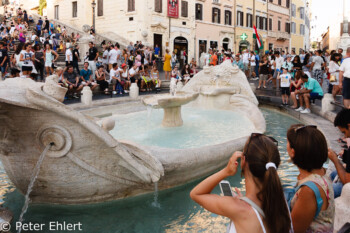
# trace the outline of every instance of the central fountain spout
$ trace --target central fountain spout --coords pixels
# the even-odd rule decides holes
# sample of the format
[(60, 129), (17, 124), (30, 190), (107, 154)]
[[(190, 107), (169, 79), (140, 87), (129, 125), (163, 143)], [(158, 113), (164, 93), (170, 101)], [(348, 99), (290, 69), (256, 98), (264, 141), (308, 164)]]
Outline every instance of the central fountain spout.
[(179, 127), (183, 125), (183, 122), (181, 114), (181, 106), (186, 104), (194, 100), (198, 97), (199, 93), (192, 94), (180, 92), (177, 92), (175, 96), (171, 94), (159, 95), (146, 97), (142, 99), (143, 104), (150, 107), (157, 109), (162, 108), (164, 111), (164, 115), (162, 123), (163, 127)]

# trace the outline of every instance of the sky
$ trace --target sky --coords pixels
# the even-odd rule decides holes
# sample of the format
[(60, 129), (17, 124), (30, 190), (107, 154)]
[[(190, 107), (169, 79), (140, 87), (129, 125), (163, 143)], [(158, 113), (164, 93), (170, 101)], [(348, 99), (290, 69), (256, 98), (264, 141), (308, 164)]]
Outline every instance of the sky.
[[(311, 25), (316, 25), (316, 27), (312, 28), (311, 31), (311, 38), (320, 37), (322, 33), (326, 32), (327, 31), (327, 27), (333, 23), (336, 23), (336, 19), (343, 16), (343, 0), (312, 0), (312, 5), (311, 3), (310, 9), (312, 13), (312, 19)], [(350, 4), (348, 4), (347, 8), (349, 13), (350, 8)], [(314, 18), (317, 16), (317, 19)], [(350, 0), (345, 0), (348, 1)]]

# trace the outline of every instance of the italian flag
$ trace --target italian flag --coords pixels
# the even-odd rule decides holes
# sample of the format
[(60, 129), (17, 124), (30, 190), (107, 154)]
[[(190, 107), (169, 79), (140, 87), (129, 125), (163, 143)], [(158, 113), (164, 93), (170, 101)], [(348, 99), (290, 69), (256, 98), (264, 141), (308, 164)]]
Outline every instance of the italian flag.
[(259, 36), (257, 32), (257, 29), (255, 25), (254, 24), (253, 38), (258, 40), (257, 41), (257, 42), (259, 49), (262, 49), (263, 47), (262, 43)]

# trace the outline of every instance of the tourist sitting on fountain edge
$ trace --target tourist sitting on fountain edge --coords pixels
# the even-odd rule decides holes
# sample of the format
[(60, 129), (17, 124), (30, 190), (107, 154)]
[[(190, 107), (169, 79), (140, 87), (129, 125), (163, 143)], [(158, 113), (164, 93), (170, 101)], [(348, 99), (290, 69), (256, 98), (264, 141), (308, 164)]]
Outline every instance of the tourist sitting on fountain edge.
[[(191, 191), (190, 195), (192, 199), (206, 209), (216, 214), (228, 217), (231, 221), (227, 233), (245, 232), (255, 232), (285, 233), (290, 231), (291, 227), (291, 220), (287, 205), (285, 200), (281, 182), (278, 176), (277, 169), (281, 161), (276, 140), (261, 134), (255, 134), (253, 133), (246, 143), (243, 152), (235, 152), (225, 168), (204, 180)], [(233, 197), (229, 196), (219, 196), (211, 193), (218, 183), (227, 177), (236, 175), (238, 166), (238, 159), (241, 159), (241, 163), (242, 173), (245, 179), (246, 193), (244, 197), (236, 187), (237, 195)]]

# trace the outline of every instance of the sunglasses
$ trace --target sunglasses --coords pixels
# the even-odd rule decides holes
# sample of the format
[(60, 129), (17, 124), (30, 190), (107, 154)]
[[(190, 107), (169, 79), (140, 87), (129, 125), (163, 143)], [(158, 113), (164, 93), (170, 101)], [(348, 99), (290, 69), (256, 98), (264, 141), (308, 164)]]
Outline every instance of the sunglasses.
[(305, 126), (306, 125), (295, 128), (295, 132), (297, 133), (302, 130), (306, 128), (312, 128), (317, 129), (317, 126), (315, 125), (307, 125)]
[(252, 140), (252, 138), (259, 137), (259, 138), (262, 137), (266, 137), (270, 139), (277, 147), (278, 145), (278, 141), (272, 137), (264, 135), (265, 134), (256, 133), (252, 133), (250, 137), (249, 141), (247, 145), (247, 148), (245, 154), (246, 156), (248, 153), (248, 149), (249, 151), (250, 144)]

